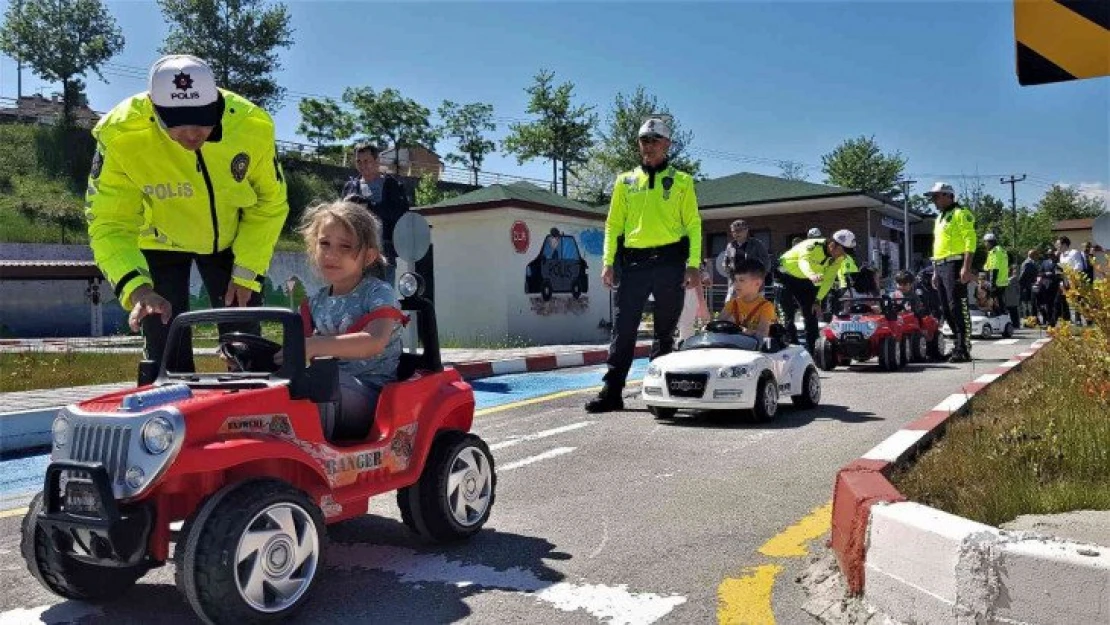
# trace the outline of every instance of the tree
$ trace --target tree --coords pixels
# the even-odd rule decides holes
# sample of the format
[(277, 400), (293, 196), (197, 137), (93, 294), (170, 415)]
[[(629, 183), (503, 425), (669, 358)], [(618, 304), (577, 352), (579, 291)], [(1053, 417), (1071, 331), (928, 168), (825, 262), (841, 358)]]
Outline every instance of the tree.
[(843, 142), (831, 152), (822, 156), (823, 171), (826, 175), (826, 183), (864, 192), (885, 193), (894, 186), (903, 173), (906, 162), (898, 152), (891, 154), (883, 154), (873, 137), (860, 137)]
[(4, 24), (0, 29), (0, 52), (25, 61), (39, 77), (46, 81), (62, 83), (63, 103), (63, 122), (67, 127), (72, 125), (76, 96), (82, 93), (84, 85), (80, 78), (90, 71), (106, 82), (99, 68), (118, 53), (124, 45), (124, 37), (116, 22), (100, 0), (26, 0), (9, 4)]
[(173, 25), (160, 50), (161, 54), (190, 54), (206, 60), (212, 67), (219, 85), (248, 99), (271, 112), (280, 106), (286, 90), (277, 84), (273, 76), (281, 67), (278, 49), (291, 47), (293, 42), (290, 16), (284, 4), (267, 5), (266, 0), (158, 0), (166, 22)]
[(806, 168), (804, 164), (791, 161), (781, 161), (779, 164), (782, 178), (789, 180), (803, 181), (807, 180)]
[(1092, 218), (1098, 216), (1107, 210), (1105, 199), (1084, 195), (1078, 188), (1070, 186), (1053, 185), (1036, 205), (1037, 211), (1045, 214), (1048, 219), (1054, 222), (1062, 220)]
[(441, 136), (456, 138), (459, 154), (447, 154), (446, 160), (460, 165), (471, 171), (473, 184), (478, 186), (478, 176), (485, 156), (496, 149), (496, 144), (485, 137), (483, 133), (496, 131), (496, 125), (493, 121), (493, 106), (489, 104), (477, 103), (461, 105), (445, 100), (437, 112), (444, 122), (440, 131)]
[(325, 143), (330, 145), (350, 138), (354, 131), (354, 121), (350, 114), (342, 109), (337, 102), (330, 98), (319, 100), (312, 98), (302, 99), (298, 106), (302, 118), (296, 132), (316, 145), (318, 153), (322, 152)]
[(616, 176), (641, 164), (638, 142), (638, 130), (646, 118), (657, 115), (668, 120), (672, 131), (672, 144), (668, 157), (669, 163), (697, 178), (700, 174), (700, 161), (691, 157), (689, 152), (693, 139), (693, 132), (683, 131), (678, 121), (674, 119), (666, 105), (660, 105), (656, 96), (647, 93), (642, 85), (631, 94), (618, 93), (606, 118), (605, 128), (599, 132), (598, 147), (594, 157), (609, 174), (611, 185)]
[(398, 90), (387, 88), (379, 93), (370, 87), (346, 88), (342, 99), (354, 108), (356, 130), (364, 139), (380, 144), (386, 143), (392, 145), (394, 152), (394, 171), (399, 172), (401, 148), (405, 146), (422, 145), (434, 151), (437, 134), (429, 121), (430, 111), (414, 100), (403, 97)]
[(598, 120), (592, 106), (572, 106), (571, 101), (574, 87), (573, 83), (567, 82), (555, 87), (554, 82), (554, 73), (541, 69), (536, 76), (534, 84), (525, 90), (530, 96), (527, 112), (538, 116), (537, 120), (527, 123), (515, 123), (510, 125), (510, 133), (502, 142), (502, 149), (507, 153), (516, 155), (519, 163), (541, 157), (552, 161), (553, 174), (552, 185), (557, 189), (561, 166), (562, 194), (567, 195), (567, 180), (576, 165), (584, 164), (593, 145), (592, 134)]
[(416, 206), (428, 206), (459, 195), (459, 192), (440, 189), (438, 178), (433, 173), (426, 173), (422, 175), (415, 191)]

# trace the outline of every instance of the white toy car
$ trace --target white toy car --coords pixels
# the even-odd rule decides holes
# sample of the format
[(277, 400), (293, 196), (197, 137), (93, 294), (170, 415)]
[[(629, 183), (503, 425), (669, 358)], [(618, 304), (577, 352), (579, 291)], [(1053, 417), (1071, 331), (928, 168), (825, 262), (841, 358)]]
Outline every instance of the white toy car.
[[(973, 307), (970, 311), (971, 325), (971, 336), (985, 339), (996, 338), (1000, 336), (1004, 338), (1012, 338), (1014, 329), (1010, 316), (1006, 315), (989, 316), (986, 312)], [(946, 321), (942, 328), (943, 335), (950, 337), (954, 333)]]
[(784, 344), (782, 340), (783, 326), (773, 326), (770, 338), (761, 342), (751, 335), (744, 334), (739, 326), (729, 321), (717, 320), (707, 325), (706, 330), (687, 339), (677, 351), (657, 358), (649, 365), (642, 386), (642, 398), (655, 418), (671, 418), (680, 410), (750, 410), (758, 421), (771, 421), (778, 413), (780, 394), (789, 395), (796, 406), (810, 408), (818, 406), (821, 395), (821, 381), (812, 357), (802, 346)]

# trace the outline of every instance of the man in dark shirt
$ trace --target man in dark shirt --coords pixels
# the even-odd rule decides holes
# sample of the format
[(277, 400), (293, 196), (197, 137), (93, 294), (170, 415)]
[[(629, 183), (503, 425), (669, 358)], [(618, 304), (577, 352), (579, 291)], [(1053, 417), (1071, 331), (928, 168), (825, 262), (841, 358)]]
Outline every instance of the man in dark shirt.
[[(750, 228), (744, 219), (736, 219), (730, 226), (730, 232), (733, 238), (726, 247), (725, 254), (725, 264), (728, 276), (732, 274), (741, 261), (748, 258), (758, 260), (765, 268), (770, 267), (770, 257), (767, 249), (761, 241), (750, 236)], [(734, 290), (730, 280), (725, 302), (732, 299), (734, 295)]]
[(388, 262), (382, 274), (377, 276), (394, 285), (396, 276), (396, 253), (393, 242), (393, 232), (397, 222), (409, 209), (409, 203), (403, 186), (395, 177), (387, 175), (383, 176), (380, 171), (378, 158), (380, 151), (376, 145), (361, 144), (355, 147), (355, 162), (359, 175), (347, 181), (341, 195), (346, 200), (367, 206), (382, 221), (383, 241), (382, 252)]

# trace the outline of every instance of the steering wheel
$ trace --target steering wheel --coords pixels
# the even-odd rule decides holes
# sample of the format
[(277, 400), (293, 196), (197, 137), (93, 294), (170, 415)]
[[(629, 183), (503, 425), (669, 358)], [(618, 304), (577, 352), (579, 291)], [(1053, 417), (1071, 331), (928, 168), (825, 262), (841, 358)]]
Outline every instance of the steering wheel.
[(220, 334), (218, 351), (226, 358), (232, 371), (257, 372), (277, 372), (281, 367), (274, 362), (274, 356), (283, 349), (282, 345), (256, 334), (241, 332), (232, 332)]
[(730, 334), (741, 334), (743, 331), (740, 325), (728, 320), (715, 320), (710, 322), (706, 326), (706, 331), (711, 333)]

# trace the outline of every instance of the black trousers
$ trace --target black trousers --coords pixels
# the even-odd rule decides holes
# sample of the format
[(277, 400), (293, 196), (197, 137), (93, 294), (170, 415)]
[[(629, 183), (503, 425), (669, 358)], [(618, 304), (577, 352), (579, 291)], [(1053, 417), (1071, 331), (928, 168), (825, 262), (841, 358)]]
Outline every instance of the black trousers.
[(953, 332), (954, 338), (954, 350), (970, 355), (971, 351), (971, 344), (969, 331), (971, 327), (970, 312), (968, 302), (967, 286), (960, 281), (960, 273), (962, 266), (962, 260), (942, 262), (935, 267), (935, 274), (939, 283), (938, 293), (944, 316)]
[(780, 311), (787, 339), (791, 343), (798, 344), (798, 338), (794, 318), (800, 307), (803, 316), (805, 328), (805, 344), (810, 353), (814, 350), (816, 341), (819, 333), (818, 320), (813, 308), (818, 292), (818, 286), (808, 279), (802, 279), (780, 272), (779, 279), (783, 286), (783, 290), (780, 299)]
[[(143, 250), (153, 281), (153, 289), (171, 304), (173, 317), (189, 310), (189, 288), (191, 268), (195, 261), (212, 308), (221, 308), (230, 282), (234, 261), (231, 250), (210, 255), (154, 250)], [(160, 315), (148, 315), (142, 322), (146, 359), (161, 363), (165, 353), (170, 324), (163, 324)], [(167, 370), (178, 372), (190, 372), (195, 370), (192, 349), (191, 332), (186, 332), (182, 338), (181, 349), (176, 349), (173, 361), (167, 363)], [(220, 334), (237, 331), (261, 335), (261, 325), (256, 323), (218, 324)], [(261, 293), (253, 293), (249, 302), (249, 306), (259, 306), (263, 303)]]
[(608, 370), (603, 378), (606, 388), (611, 392), (618, 392), (624, 388), (628, 372), (634, 359), (637, 335), (644, 308), (649, 296), (654, 295), (654, 337), (650, 359), (673, 352), (675, 331), (684, 302), (685, 260), (655, 260), (638, 263), (624, 263), (620, 271), (620, 281), (616, 289), (613, 327), (607, 361)]

